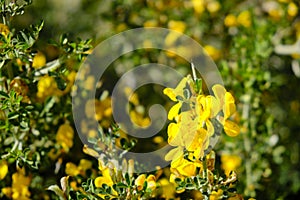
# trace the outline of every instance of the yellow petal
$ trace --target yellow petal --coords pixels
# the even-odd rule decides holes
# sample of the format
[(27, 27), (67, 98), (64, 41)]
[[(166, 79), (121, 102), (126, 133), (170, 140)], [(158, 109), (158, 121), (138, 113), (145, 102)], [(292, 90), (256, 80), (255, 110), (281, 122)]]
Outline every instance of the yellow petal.
[(225, 97), (226, 90), (222, 85), (218, 84), (214, 85), (212, 88), (213, 92), (220, 104), (221, 107), (224, 103), (224, 95)]
[(99, 157), (100, 156), (98, 152), (93, 149), (90, 148), (86, 145), (84, 145), (83, 150), (84, 153), (94, 157)]
[(109, 169), (108, 167), (102, 170), (102, 177), (98, 177), (95, 179), (95, 183), (96, 187), (102, 187), (102, 183), (103, 185), (104, 183), (108, 185), (108, 186), (112, 186), (113, 184), (112, 178), (111, 178)]
[(170, 88), (165, 88), (163, 91), (163, 93), (167, 96), (173, 101), (177, 101), (176, 96), (175, 92), (174, 94), (174, 89)]
[(8, 166), (6, 161), (5, 160), (1, 160), (3, 161), (0, 161), (0, 180), (4, 179), (6, 175), (8, 172)]
[(168, 143), (173, 146), (178, 146), (182, 144), (182, 137), (180, 135), (179, 128), (180, 124), (170, 123), (168, 127)]
[(138, 176), (135, 180), (135, 184), (137, 187), (138, 191), (142, 190), (146, 179), (146, 175), (144, 174), (142, 174)]
[(214, 133), (214, 127), (210, 120), (208, 120), (206, 121), (207, 133), (208, 137), (212, 136)]
[(236, 110), (235, 102), (233, 97), (231, 93), (227, 92), (225, 94), (225, 104), (223, 106), (224, 119), (226, 119), (230, 117)]
[(231, 137), (235, 137), (235, 136), (239, 135), (240, 131), (240, 130), (239, 126), (235, 123), (231, 121), (227, 120), (226, 120), (224, 124), (224, 130), (227, 135)]
[(179, 113), (179, 111), (181, 107), (182, 103), (180, 102), (171, 107), (171, 109), (169, 111), (168, 115), (168, 119), (171, 120), (175, 118)]
[(181, 147), (177, 147), (171, 150), (165, 155), (165, 159), (166, 161), (175, 160), (179, 158), (179, 157), (183, 155), (183, 148)]

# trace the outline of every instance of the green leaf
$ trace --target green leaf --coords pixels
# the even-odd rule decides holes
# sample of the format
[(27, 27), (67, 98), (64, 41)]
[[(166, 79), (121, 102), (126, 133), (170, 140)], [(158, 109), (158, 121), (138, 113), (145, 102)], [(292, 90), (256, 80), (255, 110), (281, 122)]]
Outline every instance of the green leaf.
[(3, 91), (0, 91), (0, 97), (9, 98), (9, 95)]
[(62, 190), (56, 185), (52, 185), (48, 187), (47, 190), (53, 191), (59, 198), (61, 200), (67, 200), (67, 199), (64, 194)]
[(19, 116), (19, 112), (15, 111), (16, 112), (12, 112), (8, 114), (8, 118), (9, 120), (18, 118)]

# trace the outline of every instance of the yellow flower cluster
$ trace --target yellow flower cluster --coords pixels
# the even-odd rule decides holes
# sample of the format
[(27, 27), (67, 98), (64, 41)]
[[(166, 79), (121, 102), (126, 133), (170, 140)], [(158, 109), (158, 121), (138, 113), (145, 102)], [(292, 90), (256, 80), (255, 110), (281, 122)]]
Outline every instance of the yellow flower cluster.
[[(169, 120), (175, 120), (175, 122), (170, 123), (168, 127), (168, 143), (175, 148), (168, 152), (168, 153), (165, 157), (166, 160), (172, 160), (171, 164), (171, 168), (176, 177), (181, 176), (189, 177), (196, 175), (197, 169), (202, 167), (200, 160), (204, 158), (205, 152), (208, 148), (210, 143), (210, 137), (214, 135), (215, 133), (214, 123), (218, 123), (223, 126), (226, 134), (230, 136), (237, 136), (239, 133), (239, 129), (238, 125), (228, 119), (236, 110), (234, 99), (232, 95), (222, 86), (218, 84), (213, 86), (214, 96), (202, 94), (198, 79), (195, 81), (189, 76), (182, 79), (175, 89), (169, 88), (164, 89), (164, 93), (173, 101), (178, 102), (169, 110), (168, 117)], [(188, 156), (189, 160), (185, 159), (184, 156)]]
[(72, 162), (68, 162), (66, 165), (65, 173), (68, 175), (72, 176), (76, 176), (80, 174), (84, 176), (86, 172), (86, 170), (91, 169), (92, 167), (92, 162), (88, 160), (84, 159), (81, 159), (78, 166), (77, 166), (73, 163)]
[(152, 174), (147, 176), (144, 174), (142, 174), (138, 176), (135, 180), (135, 185), (137, 186), (137, 190), (139, 191), (143, 189), (145, 182), (147, 182), (147, 189), (151, 189), (149, 190), (154, 191), (156, 188), (156, 177), (153, 175)]
[(56, 140), (59, 145), (61, 145), (61, 146), (65, 153), (69, 152), (69, 150), (73, 145), (74, 130), (73, 129), (70, 125), (71, 124), (66, 123), (64, 124), (62, 124), (59, 128), (56, 135)]
[(2, 188), (2, 193), (4, 194), (8, 197), (14, 200), (29, 200), (31, 194), (29, 190), (29, 186), (31, 181), (31, 178), (25, 176), (25, 171), (23, 170), (18, 170), (17, 172), (12, 175), (12, 185), (13, 186), (9, 187)]
[(37, 85), (37, 97), (40, 101), (44, 101), (47, 97), (52, 96), (61, 96), (68, 93), (71, 89), (75, 80), (76, 75), (76, 71), (72, 71), (67, 75), (66, 79), (67, 85), (65, 89), (63, 91), (59, 89), (56, 82), (54, 77), (46, 75), (40, 78)]
[(221, 6), (222, 5), (218, 2), (220, 1), (212, 0), (192, 0), (193, 7), (195, 11), (197, 14), (201, 14), (206, 10), (210, 13), (214, 14), (215, 13), (220, 10)]
[(239, 25), (243, 26), (244, 27), (248, 28), (250, 27), (252, 23), (251, 18), (251, 13), (247, 10), (246, 10), (242, 12), (237, 16), (233, 15), (234, 14), (229, 14), (225, 17), (224, 21), (224, 25), (228, 27), (235, 27)]

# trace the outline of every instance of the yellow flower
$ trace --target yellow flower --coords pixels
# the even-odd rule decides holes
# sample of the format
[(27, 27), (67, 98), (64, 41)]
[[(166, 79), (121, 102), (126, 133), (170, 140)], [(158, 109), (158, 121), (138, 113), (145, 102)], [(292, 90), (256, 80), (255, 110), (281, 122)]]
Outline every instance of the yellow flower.
[(38, 53), (34, 56), (32, 64), (32, 67), (36, 69), (40, 68), (44, 66), (45, 66), (46, 62), (46, 58), (44, 54), (42, 52), (38, 51)]
[(279, 7), (278, 8), (276, 7), (274, 8), (273, 8), (269, 10), (268, 11), (269, 16), (274, 20), (280, 20), (283, 14), (283, 10)]
[(226, 16), (224, 20), (224, 22), (225, 26), (230, 27), (238, 26), (237, 25), (237, 19), (235, 15), (231, 14), (230, 14)]
[(8, 172), (8, 165), (6, 161), (5, 160), (1, 160), (0, 163), (0, 180), (4, 179), (6, 175)]
[(10, 31), (8, 27), (9, 26), (7, 26), (4, 24), (0, 23), (0, 34), (2, 34), (6, 39)]
[(251, 16), (249, 11), (247, 10), (246, 10), (242, 12), (238, 15), (237, 20), (238, 24), (239, 24), (247, 28), (251, 26), (252, 22), (251, 21)]
[[(243, 200), (244, 199), (242, 195), (238, 194), (237, 194), (233, 196), (228, 198), (228, 200)], [(250, 198), (247, 200), (256, 200), (254, 198)]]
[(94, 99), (92, 99), (87, 101), (85, 107), (85, 113), (87, 117), (91, 119), (93, 118), (100, 122), (101, 125), (106, 128), (109, 127), (110, 123), (110, 119), (112, 114), (111, 99), (112, 98), (108, 97), (102, 100)]
[(19, 171), (13, 174), (12, 177), (12, 199), (17, 200), (27, 200), (31, 199), (29, 198), (31, 194), (28, 187), (29, 187), (31, 180), (30, 178), (25, 176), (25, 171), (23, 170), (19, 170)]
[(156, 177), (153, 175), (149, 175), (146, 180), (147, 182), (147, 188), (151, 190), (152, 191), (154, 191), (156, 188)]
[(137, 186), (137, 190), (140, 191), (143, 189), (145, 182), (147, 182), (147, 189), (149, 189), (153, 191), (156, 189), (156, 177), (153, 175), (149, 175), (147, 178), (145, 174), (142, 174), (138, 176), (135, 180), (135, 185)]
[(146, 181), (146, 175), (144, 174), (142, 174), (138, 176), (135, 180), (135, 185), (137, 186), (137, 190), (139, 191), (143, 189), (145, 181)]
[(138, 96), (137, 94), (133, 92), (132, 88), (128, 87), (125, 87), (124, 91), (127, 97), (128, 99), (129, 97), (129, 102), (136, 106), (139, 105), (139, 101)]
[(78, 169), (82, 171), (85, 171), (92, 168), (92, 162), (89, 160), (85, 159), (81, 159), (79, 165), (78, 164)]
[(194, 9), (197, 14), (202, 14), (204, 12), (205, 8), (204, 5), (205, 7), (205, 1), (203, 0), (192, 0), (193, 5)]
[(177, 32), (183, 33), (185, 31), (186, 27), (186, 23), (182, 21), (180, 21), (170, 20), (168, 23), (168, 28), (173, 30), (175, 31), (179, 31)]
[(200, 167), (201, 169), (202, 165), (199, 161), (189, 161), (185, 159), (184, 158), (182, 155), (181, 157), (177, 159), (172, 161), (171, 164), (171, 168), (176, 170), (181, 176), (190, 177), (195, 176), (197, 171), (197, 168)]
[(101, 169), (102, 173), (102, 176), (96, 178), (94, 182), (96, 187), (102, 187), (103, 184), (105, 184), (109, 186), (112, 186), (114, 183), (110, 174), (110, 168), (106, 167), (102, 170)]
[(223, 194), (223, 190), (219, 189), (217, 190), (219, 191), (214, 191), (210, 194), (209, 199), (210, 200), (216, 200), (220, 199), (220, 198)]
[(149, 118), (147, 117), (143, 117), (143, 115), (135, 110), (131, 110), (133, 111), (130, 111), (130, 118), (133, 123), (141, 127), (145, 127), (149, 126), (151, 122)]
[(73, 129), (68, 123), (64, 123), (66, 124), (61, 125), (58, 130), (56, 136), (56, 140), (58, 144), (60, 144), (65, 152), (69, 152), (69, 150), (73, 145), (74, 130)]
[(175, 188), (174, 184), (172, 184), (169, 180), (165, 178), (161, 178), (158, 182), (158, 183), (162, 189), (162, 196), (160, 197), (167, 199), (174, 199), (175, 197)]
[(73, 176), (78, 176), (76, 175), (80, 174), (80, 172), (76, 165), (74, 163), (68, 162), (66, 165), (65, 173), (68, 175)]
[(222, 117), (219, 117), (219, 121), (223, 124), (225, 133), (230, 136), (236, 136), (240, 133), (240, 129), (238, 125), (233, 122), (231, 122), (227, 120), (236, 110), (236, 108), (233, 96), (229, 92), (228, 93), (224, 87), (218, 84), (215, 84), (212, 89), (216, 97), (220, 104), (220, 108), (222, 109), (224, 115), (223, 119)]
[(157, 20), (149, 20), (145, 22), (144, 22), (143, 26), (146, 27), (157, 27), (158, 25), (158, 24)]
[(39, 99), (43, 101), (46, 98), (53, 95), (58, 96), (62, 95), (62, 91), (59, 90), (56, 82), (54, 78), (50, 76), (46, 75), (42, 77), (41, 77), (39, 81), (38, 80), (37, 89), (38, 89), (37, 96)]
[(298, 14), (298, 9), (297, 5), (293, 2), (290, 2), (288, 5), (288, 10), (287, 11), (289, 16), (294, 17)]
[(213, 60), (217, 60), (220, 59), (221, 55), (220, 49), (219, 51), (217, 48), (216, 48), (210, 45), (206, 45), (204, 48), (205, 52), (206, 50), (207, 55), (211, 57)]
[(95, 77), (91, 75), (89, 76), (88, 76), (84, 82), (84, 89), (89, 90), (93, 90), (95, 86)]
[(220, 10), (221, 6), (219, 2), (217, 1), (209, 1), (207, 5), (207, 10), (211, 13), (215, 13)]
[(163, 92), (166, 95), (173, 101), (178, 101), (177, 96), (183, 97), (183, 91), (186, 86), (188, 79), (189, 78), (184, 77), (180, 82), (175, 89), (169, 88), (165, 88)]
[(242, 162), (241, 157), (237, 155), (232, 155), (225, 154), (221, 155), (221, 164), (222, 162), (221, 166), (223, 170), (224, 170), (226, 175), (229, 176), (230, 172), (235, 170), (240, 166)]

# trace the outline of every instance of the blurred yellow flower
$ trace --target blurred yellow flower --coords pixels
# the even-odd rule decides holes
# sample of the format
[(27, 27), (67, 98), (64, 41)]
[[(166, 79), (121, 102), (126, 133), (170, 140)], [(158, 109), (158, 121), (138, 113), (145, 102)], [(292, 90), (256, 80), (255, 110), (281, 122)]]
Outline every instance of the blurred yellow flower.
[(95, 119), (100, 122), (101, 126), (102, 126), (106, 128), (110, 126), (111, 121), (110, 120), (112, 115), (111, 98), (109, 97), (107, 97), (101, 100), (96, 99), (92, 99), (87, 101), (85, 107), (85, 113), (88, 119)]
[(56, 82), (54, 78), (55, 77), (53, 77), (46, 75), (42, 77), (41, 77), (39, 81), (38, 80), (37, 89), (38, 89), (37, 94), (38, 99), (42, 101), (48, 97), (51, 96), (55, 95), (56, 96), (60, 96), (63, 94), (61, 90), (59, 90)]
[(229, 176), (230, 172), (235, 170), (241, 165), (242, 161), (241, 157), (237, 155), (232, 155), (224, 154), (222, 155), (221, 156), (221, 167), (224, 171), (227, 176)]
[(8, 27), (9, 26), (7, 26), (4, 24), (0, 23), (0, 34), (1, 34), (6, 38), (8, 35), (10, 31)]
[(66, 165), (65, 173), (70, 176), (76, 176), (80, 174), (83, 175), (85, 175), (86, 170), (91, 169), (92, 167), (92, 162), (88, 160), (84, 159), (81, 159), (79, 164), (77, 167), (74, 163), (68, 162)]
[(157, 27), (158, 25), (158, 24), (157, 20), (149, 20), (145, 22), (144, 22), (143, 26), (146, 27)]
[[(185, 31), (186, 27), (186, 23), (182, 21), (180, 21), (170, 20), (168, 23), (168, 28), (174, 31), (176, 31), (182, 33)], [(181, 35), (181, 34), (174, 32), (170, 32), (165, 39), (165, 45), (168, 47), (172, 46), (175, 42)]]
[(139, 99), (137, 93), (133, 93), (135, 92), (131, 89), (133, 88), (127, 87), (125, 87), (124, 90), (125, 94), (129, 100), (129, 102), (135, 105), (135, 106), (139, 105)]
[(290, 2), (288, 5), (287, 11), (289, 16), (294, 17), (298, 14), (298, 9), (297, 5), (293, 2)]
[(78, 176), (76, 175), (80, 174), (80, 172), (76, 165), (73, 163), (69, 162), (66, 164), (65, 172), (67, 175), (74, 176)]
[(73, 129), (68, 123), (64, 123), (66, 124), (62, 124), (59, 128), (56, 135), (56, 139), (57, 143), (61, 145), (61, 146), (65, 152), (69, 152), (69, 150), (73, 145), (74, 130)]
[(44, 66), (45, 66), (46, 62), (46, 58), (44, 54), (42, 52), (38, 51), (36, 55), (34, 56), (32, 64), (32, 67), (36, 69), (40, 68)]
[(204, 48), (206, 52), (208, 55), (209, 56), (215, 61), (219, 59), (220, 59), (221, 55), (220, 49), (219, 51), (217, 48), (216, 48), (210, 45), (206, 45), (205, 47), (204, 45)]
[(237, 20), (238, 24), (239, 24), (247, 28), (251, 26), (252, 22), (251, 21), (251, 15), (249, 11), (247, 10), (246, 10), (242, 12), (238, 15)]
[(133, 111), (130, 111), (130, 118), (132, 122), (140, 127), (143, 127), (141, 128), (149, 126), (151, 122), (149, 118), (147, 117), (143, 117), (143, 115), (135, 110), (131, 110)]
[[(243, 196), (239, 194), (237, 194), (233, 196), (228, 198), (228, 200), (244, 200)], [(254, 198), (250, 198), (247, 200), (256, 200)]]
[(4, 160), (0, 160), (0, 180), (4, 179), (5, 177), (8, 172), (8, 165), (6, 161)]
[(197, 14), (202, 14), (204, 12), (205, 8), (205, 1), (203, 0), (192, 0), (192, 2), (194, 9)]
[(91, 75), (87, 77), (84, 82), (84, 89), (89, 90), (93, 90), (95, 86), (95, 77)]
[(30, 200), (30, 196), (31, 194), (29, 190), (29, 186), (31, 181), (31, 178), (25, 176), (25, 172), (24, 169), (20, 169), (22, 170), (19, 170), (12, 175), (12, 185), (13, 186), (9, 187), (2, 188), (2, 193), (6, 195), (8, 197), (14, 200)]
[(85, 171), (92, 168), (92, 162), (89, 160), (85, 159), (81, 159), (79, 163), (78, 168), (80, 170)]
[(176, 192), (174, 184), (169, 181), (169, 180), (165, 178), (161, 178), (160, 180), (159, 178), (158, 185), (159, 183), (161, 190), (162, 188), (162, 193), (161, 197), (167, 199), (167, 200), (172, 199), (176, 198), (175, 197), (175, 190)]
[(206, 8), (207, 6), (207, 10), (211, 13), (215, 13), (220, 10), (221, 6), (219, 2), (214, 0), (208, 2)]
[(185, 31), (186, 27), (186, 23), (182, 21), (180, 21), (170, 20), (168, 23), (168, 28), (173, 30), (175, 31), (179, 31), (177, 32), (183, 33)]
[(278, 5), (278, 7), (270, 9), (268, 12), (269, 16), (274, 20), (280, 20), (283, 15), (283, 11)]
[(232, 27), (237, 26), (238, 22), (237, 24), (237, 19), (235, 15), (231, 14), (229, 14), (225, 17), (224, 21), (224, 25), (228, 27)]

